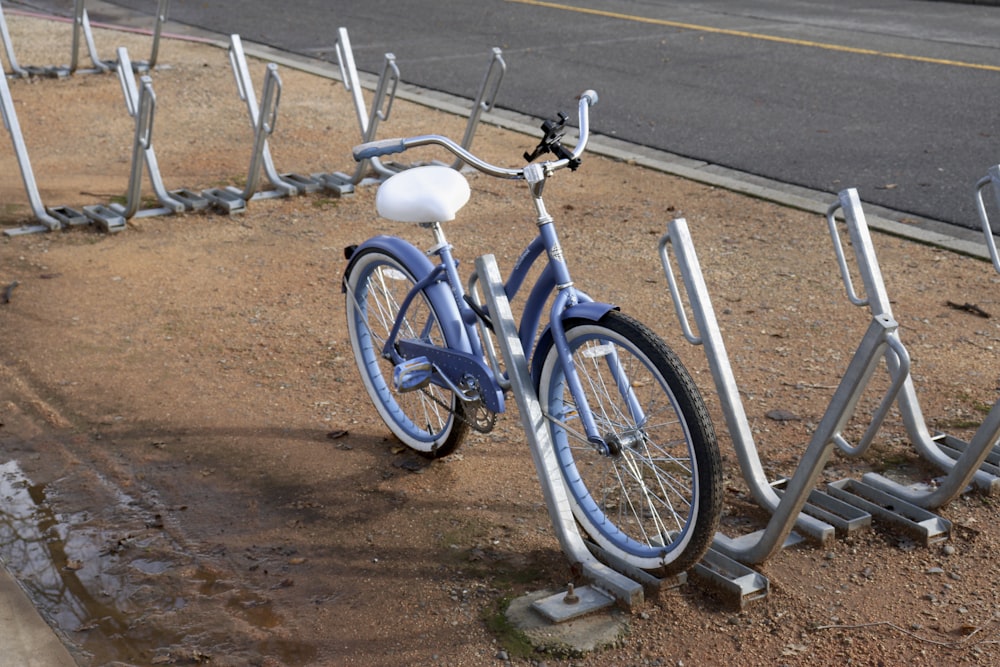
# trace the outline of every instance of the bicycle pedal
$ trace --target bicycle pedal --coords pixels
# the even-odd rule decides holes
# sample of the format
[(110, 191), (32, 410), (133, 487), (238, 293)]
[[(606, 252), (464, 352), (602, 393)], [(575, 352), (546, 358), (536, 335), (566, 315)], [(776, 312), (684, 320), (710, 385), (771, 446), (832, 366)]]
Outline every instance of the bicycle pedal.
[(425, 357), (417, 357), (402, 362), (396, 365), (393, 374), (393, 383), (396, 391), (403, 393), (418, 390), (430, 383), (434, 365)]

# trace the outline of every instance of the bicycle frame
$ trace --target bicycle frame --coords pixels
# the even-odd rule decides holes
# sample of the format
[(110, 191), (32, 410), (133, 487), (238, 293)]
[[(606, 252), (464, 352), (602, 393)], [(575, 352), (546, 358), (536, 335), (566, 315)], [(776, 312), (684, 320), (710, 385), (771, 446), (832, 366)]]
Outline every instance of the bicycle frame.
[[(469, 376), (475, 379), (480, 397), (488, 409), (497, 413), (505, 411), (503, 391), (508, 384), (496, 364), (485, 362), (486, 349), (479, 331), (480, 316), (468, 303), (451, 246), (445, 240), (439, 224), (430, 224), (436, 243), (426, 254), (404, 239), (388, 236), (373, 237), (358, 247), (352, 257), (371, 246), (390, 252), (404, 260), (413, 271), (419, 271), (419, 275), (414, 275), (415, 283), (401, 304), (396, 320), (382, 348), (383, 355), (394, 363), (422, 356), (428, 359), (438, 371), (432, 378), (432, 382), (458, 393), (467, 400), (473, 398), (460, 388), (460, 378)], [(549, 337), (558, 351), (589, 440), (596, 444), (603, 443), (577, 379), (563, 325), (565, 319), (578, 318), (595, 321), (616, 307), (611, 304), (596, 302), (574, 288), (549, 218), (518, 258), (505, 284), (508, 299), (513, 300), (521, 290), (531, 269), (544, 254), (549, 260), (532, 286), (526, 299), (519, 329), (519, 337), (534, 372), (543, 360), (532, 358), (547, 345), (536, 344), (536, 336), (541, 328), (546, 303), (553, 292), (557, 294), (549, 313), (548, 325), (538, 339), (539, 343)], [(450, 347), (434, 345), (420, 338), (405, 338), (399, 329), (407, 317), (411, 305), (422, 291), (438, 315)], [(435, 264), (427, 259), (427, 254), (438, 256)]]
[[(487, 434), (508, 400), (516, 401), (556, 524), (575, 530), (576, 521), (606, 557), (625, 566), (674, 574), (690, 567), (709, 547), (721, 507), (721, 460), (708, 413), (689, 373), (649, 327), (576, 289), (551, 215), (546, 210), (542, 195), (546, 181), (562, 168), (577, 169), (588, 138), (588, 108), (598, 100), (593, 90), (579, 96), (579, 136), (572, 150), (562, 144), (567, 117), (561, 113), (543, 122), (541, 140), (523, 156), (527, 165), (514, 169), (491, 165), (441, 134), (366, 142), (352, 150), (357, 161), (431, 145), (445, 147), (472, 167), (493, 177), (525, 181), (535, 210), (536, 230), (504, 279), (492, 258), (479, 257), (468, 283), (461, 282), (459, 263), (443, 229), (469, 200), (472, 191), (463, 175), (442, 164), (412, 167), (387, 179), (376, 195), (376, 212), (386, 220), (419, 225), (433, 234), (426, 252), (396, 236), (379, 236), (346, 249), (347, 325), (356, 363), (377, 411), (395, 436), (411, 450), (433, 459), (451, 456), (470, 430)], [(519, 298), (520, 322), (515, 323), (510, 303)], [(545, 153), (556, 156), (548, 161), (536, 162)]]
[[(443, 146), (480, 171), (502, 178), (526, 180), (537, 214), (538, 236), (523, 250), (503, 287), (509, 301), (522, 289), (530, 271), (543, 252), (548, 262), (530, 290), (524, 307), (518, 335), (535, 377), (542, 362), (540, 355), (553, 345), (557, 351), (565, 380), (576, 403), (576, 408), (588, 441), (605, 452), (608, 448), (597, 427), (574, 366), (563, 323), (573, 317), (595, 322), (616, 306), (594, 301), (575, 288), (551, 217), (546, 210), (541, 194), (547, 178), (560, 168), (577, 166), (589, 133), (588, 107), (597, 102), (596, 92), (587, 91), (581, 95), (579, 104), (580, 138), (572, 153), (558, 146), (556, 161), (528, 164), (522, 169), (506, 169), (488, 164), (446, 138), (434, 135), (369, 142), (354, 149), (355, 158), (360, 160), (404, 151), (411, 147), (434, 144)], [(420, 250), (401, 238), (386, 236), (371, 238), (356, 249), (352, 257), (367, 248), (380, 248), (402, 259), (414, 274), (415, 284), (401, 305), (396, 321), (381, 352), (395, 363), (424, 356), (436, 369), (430, 380), (469, 401), (477, 398), (462, 387), (477, 388), (482, 401), (491, 412), (504, 412), (503, 391), (511, 385), (499, 367), (493, 347), (483, 345), (489, 334), (481, 330), (483, 308), (471, 306), (457, 271), (457, 264), (439, 222), (420, 224), (432, 231), (435, 243), (426, 255), (438, 256), (439, 264), (433, 264)], [(423, 291), (439, 318), (449, 347), (441, 347), (420, 339), (400, 338), (400, 328), (414, 299)], [(620, 389), (638, 423), (642, 423), (642, 412), (625, 381)], [(613, 355), (607, 358), (615, 377), (625, 378)], [(545, 303), (555, 293), (546, 325), (542, 331)], [(562, 133), (553, 135), (556, 141), (542, 144), (551, 148)]]

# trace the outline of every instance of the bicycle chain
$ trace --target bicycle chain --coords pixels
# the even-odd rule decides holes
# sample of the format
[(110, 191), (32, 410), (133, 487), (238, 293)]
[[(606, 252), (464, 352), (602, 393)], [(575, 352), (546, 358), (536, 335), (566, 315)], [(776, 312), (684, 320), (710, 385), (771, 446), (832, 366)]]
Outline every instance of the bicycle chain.
[(485, 434), (491, 432), (494, 428), (497, 421), (497, 413), (490, 411), (479, 404), (479, 408), (484, 412), (490, 416), (488, 424), (484, 425), (477, 421), (471, 420), (455, 411), (452, 407), (436, 397), (422, 387), (420, 391), (433, 401), (455, 416), (456, 418), (465, 423), (476, 432)]

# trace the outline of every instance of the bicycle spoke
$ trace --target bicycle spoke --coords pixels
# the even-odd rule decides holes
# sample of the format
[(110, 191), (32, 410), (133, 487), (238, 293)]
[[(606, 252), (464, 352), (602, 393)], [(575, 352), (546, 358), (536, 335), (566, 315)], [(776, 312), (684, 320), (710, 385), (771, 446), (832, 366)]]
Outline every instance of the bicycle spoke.
[(368, 250), (354, 259), (345, 281), (348, 294), (348, 324), (357, 363), (367, 390), (384, 421), (404, 444), (425, 455), (445, 456), (459, 445), (467, 429), (463, 423), (455, 423), (464, 410), (451, 393), (439, 387), (425, 387), (426, 391), (398, 391), (394, 381), (395, 366), (401, 361), (397, 344), (405, 340), (419, 340), (432, 345), (448, 347), (433, 304), (424, 291), (414, 292), (416, 282), (400, 260), (381, 250)]
[[(570, 392), (556, 346), (547, 354), (539, 394), (545, 405), (558, 458), (570, 493), (574, 516), (598, 545), (637, 566), (674, 572), (690, 567), (712, 542), (720, 506), (718, 456), (704, 407), (692, 405), (701, 398), (672, 353), (645, 327), (617, 313), (609, 313), (599, 322), (576, 320), (566, 327), (566, 338), (572, 352), (572, 362), (587, 406), (579, 405)], [(588, 408), (605, 447), (596, 447), (582, 431), (580, 411)]]

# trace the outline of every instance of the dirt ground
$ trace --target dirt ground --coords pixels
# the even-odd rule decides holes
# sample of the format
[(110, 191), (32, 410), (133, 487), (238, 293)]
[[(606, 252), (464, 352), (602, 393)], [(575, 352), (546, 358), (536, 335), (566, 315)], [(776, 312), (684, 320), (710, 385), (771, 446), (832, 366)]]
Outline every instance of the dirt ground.
[[(423, 467), (391, 440), (363, 392), (347, 343), (340, 286), (344, 247), (376, 233), (399, 233), (427, 245), (419, 230), (376, 219), (372, 186), (346, 199), (322, 195), (255, 201), (239, 216), (207, 212), (136, 220), (114, 236), (87, 227), (0, 240), (0, 400), (0, 554), (83, 665), (501, 665), (891, 665), (996, 664), (1000, 657), (997, 501), (973, 492), (939, 511), (956, 526), (951, 541), (925, 548), (881, 525), (825, 547), (807, 544), (784, 550), (758, 569), (772, 582), (770, 596), (739, 611), (696, 582), (662, 593), (631, 614), (628, 633), (617, 646), (572, 658), (526, 651), (498, 621), (506, 601), (531, 591), (564, 586), (573, 576), (553, 534), (516, 413), (503, 416), (493, 434), (474, 436), (453, 456)], [(725, 531), (736, 536), (759, 526), (724, 426), (703, 352), (681, 338), (655, 248), (671, 217), (688, 218), (765, 469), (775, 478), (791, 473), (868, 323), (866, 312), (847, 303), (822, 218), (592, 155), (578, 172), (559, 175), (546, 193), (580, 286), (652, 325), (683, 358), (707, 398), (726, 461)], [(929, 425), (967, 439), (998, 396), (999, 278), (986, 262), (878, 234), (874, 240)], [(12, 94), (44, 202), (77, 207), (122, 196), (128, 181), (132, 129), (115, 75), (80, 74), (64, 80), (11, 81)], [(166, 186), (198, 189), (245, 181), (252, 142), (246, 110), (237, 95), (224, 49), (169, 39), (152, 76), (158, 99), (154, 143)], [(354, 170), (348, 152), (359, 134), (348, 95), (338, 83), (282, 67), (283, 94), (271, 149), (279, 169), (303, 172)], [(448, 232), (464, 264), (489, 251), (507, 268), (533, 233), (530, 208), (521, 185), (472, 176), (473, 199)], [(870, 451), (857, 460), (836, 455), (823, 474), (824, 483), (876, 470), (929, 479), (894, 412)], [(7, 14), (22, 65), (58, 62), (69, 41), (69, 25)], [(460, 138), (465, 119), (398, 101), (380, 136), (437, 132)], [(11, 150), (0, 148), (0, 197), (5, 228), (26, 220), (26, 198)], [(514, 165), (534, 139), (484, 125), (474, 147), (493, 162)], [(149, 49), (145, 36), (97, 30), (98, 44), (128, 45), (134, 61)], [(948, 302), (976, 305), (992, 318), (950, 308)], [(779, 409), (796, 418), (777, 421), (766, 416)], [(572, 110), (572, 100), (553, 100), (553, 109)], [(253, 61), (254, 81), (262, 81), (263, 63)]]

